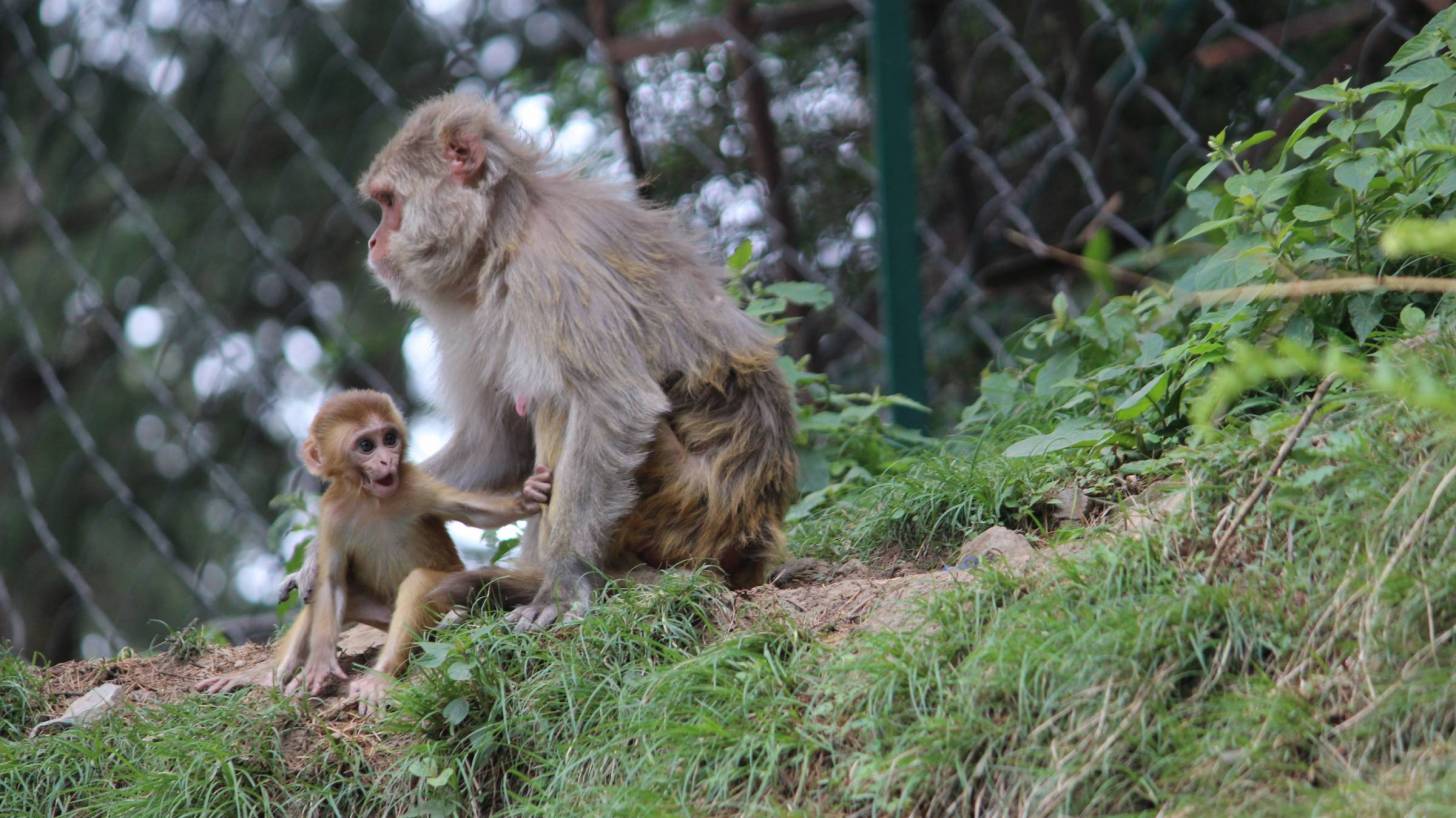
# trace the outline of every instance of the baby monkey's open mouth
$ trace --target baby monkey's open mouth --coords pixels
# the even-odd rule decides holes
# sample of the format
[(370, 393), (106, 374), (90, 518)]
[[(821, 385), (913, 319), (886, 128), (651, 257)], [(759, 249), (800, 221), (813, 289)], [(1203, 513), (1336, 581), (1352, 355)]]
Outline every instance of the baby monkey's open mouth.
[(366, 487), (369, 491), (377, 496), (383, 497), (390, 495), (394, 491), (398, 484), (397, 472), (390, 472), (377, 478), (368, 479), (366, 483)]

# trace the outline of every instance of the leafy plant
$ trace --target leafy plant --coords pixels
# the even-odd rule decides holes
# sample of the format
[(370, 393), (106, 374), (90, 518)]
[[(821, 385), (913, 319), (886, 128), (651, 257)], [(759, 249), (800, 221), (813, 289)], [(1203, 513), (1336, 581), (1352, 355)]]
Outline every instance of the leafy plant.
[[(962, 413), (962, 431), (993, 422), (1027, 422), (1034, 430), (1003, 449), (1006, 458), (1039, 457), (1070, 449), (1106, 450), (1129, 469), (1186, 439), (1194, 413), (1207, 420), (1211, 405), (1252, 413), (1279, 403), (1279, 378), (1254, 379), (1269, 392), (1234, 395), (1234, 384), (1255, 385), (1247, 376), (1254, 351), (1282, 339), (1284, 354), (1314, 353), (1331, 345), (1350, 354), (1389, 334), (1424, 329), (1435, 299), (1427, 295), (1360, 286), (1330, 287), (1332, 297), (1284, 301), (1262, 297), (1264, 285), (1365, 275), (1382, 277), (1448, 274), (1440, 256), (1456, 257), (1452, 227), (1432, 220), (1450, 217), (1456, 205), (1456, 150), (1449, 136), (1456, 131), (1456, 10), (1446, 9), (1393, 57), (1387, 79), (1354, 89), (1345, 80), (1305, 91), (1303, 96), (1325, 104), (1291, 132), (1265, 167), (1252, 160), (1253, 149), (1276, 138), (1271, 130), (1233, 141), (1223, 132), (1209, 139), (1208, 161), (1190, 175), (1186, 211), (1173, 221), (1177, 244), (1109, 261), (1103, 240), (1089, 241), (1084, 267), (1103, 276), (1114, 263), (1175, 273), (1173, 284), (1093, 303), (1080, 315), (1065, 296), (1057, 296), (1052, 315), (1025, 328), (1011, 346), (1018, 365), (983, 375), (981, 398)], [(1212, 388), (1216, 397), (1196, 397)], [(1195, 413), (1194, 400), (1207, 404)]]
[[(780, 356), (778, 363), (796, 397), (801, 499), (789, 510), (789, 522), (803, 520), (809, 513), (845, 495), (852, 487), (866, 485), (896, 462), (904, 453), (927, 442), (922, 434), (884, 420), (891, 408), (899, 406), (928, 412), (929, 408), (901, 395), (842, 391), (825, 376), (807, 371), (805, 361)], [(782, 337), (797, 319), (788, 313), (795, 308), (810, 310), (829, 308), (834, 299), (828, 288), (815, 282), (750, 282), (747, 276), (755, 266), (751, 259), (751, 244), (745, 240), (728, 259), (729, 293), (738, 298), (745, 311), (765, 322)]]

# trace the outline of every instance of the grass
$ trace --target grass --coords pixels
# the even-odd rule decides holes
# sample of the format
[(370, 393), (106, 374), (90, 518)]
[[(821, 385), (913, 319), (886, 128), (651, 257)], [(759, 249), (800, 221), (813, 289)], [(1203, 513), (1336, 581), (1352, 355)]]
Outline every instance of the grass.
[[(619, 588), (581, 625), (521, 636), (487, 612), (431, 634), (390, 711), (367, 741), (339, 732), (306, 705), (276, 696), (201, 698), (127, 709), (94, 724), (29, 741), (23, 733), (49, 709), (35, 670), (17, 658), (0, 662), (0, 814), (92, 816), (424, 814), (574, 815), (1231, 814), (1451, 814), (1456, 642), (1456, 402), (1443, 385), (1456, 379), (1456, 345), (1449, 336), (1414, 346), (1393, 335), (1374, 366), (1349, 371), (1324, 400), (1265, 498), (1234, 534), (1223, 561), (1211, 560), (1216, 531), (1256, 485), (1307, 405), (1316, 374), (1290, 368), (1287, 381), (1246, 401), (1218, 427), (1166, 438), (1164, 448), (1132, 454), (1114, 447), (1064, 449), (1039, 457), (1006, 458), (1006, 445), (1047, 428), (1057, 396), (909, 455), (876, 481), (841, 495), (795, 531), (794, 550), (837, 559), (888, 553), (937, 564), (965, 537), (995, 523), (1042, 531), (1060, 547), (1044, 570), (1019, 575), (981, 567), (972, 583), (924, 598), (920, 625), (903, 631), (853, 634), (832, 644), (781, 619), (725, 629), (727, 599), (704, 576), (670, 575), (658, 586)], [(1161, 481), (1162, 515), (1132, 532), (1116, 524), (1050, 531), (1049, 498), (1069, 484), (1110, 502), (1126, 488), (1121, 463), (1134, 456)], [(207, 649), (205, 632), (187, 627), (157, 647), (178, 662)]]
[[(1209, 562), (1213, 530), (1222, 514), (1250, 491), (1304, 406), (1298, 402), (1230, 425), (1193, 446), (1165, 453), (1179, 505), (1137, 534), (1106, 527), (1057, 533), (1083, 545), (1042, 572), (1018, 575), (982, 569), (977, 582), (926, 599), (922, 628), (853, 636), (831, 646), (783, 621), (723, 631), (718, 591), (701, 576), (673, 576), (655, 588), (623, 588), (580, 626), (527, 637), (510, 632), (495, 615), (477, 615), (431, 636), (380, 729), (393, 750), (376, 755), (320, 726), (305, 706), (284, 699), (200, 698), (125, 712), (97, 724), (28, 742), (19, 736), (43, 711), (34, 672), (14, 658), (0, 667), (0, 815), (470, 814), (472, 807), (498, 815), (898, 814), (1451, 814), (1456, 694), (1449, 670), (1456, 657), (1456, 570), (1451, 513), (1456, 431), (1445, 417), (1390, 396), (1336, 387), (1286, 464), (1270, 496), (1237, 531), (1228, 566)], [(1082, 452), (1016, 462), (987, 457), (974, 469), (945, 449), (932, 449), (853, 501), (861, 511), (817, 546), (841, 544), (845, 556), (890, 540), (906, 547), (941, 548), (990, 521), (1030, 520), (1050, 485), (1108, 479), (1111, 466)], [(1450, 344), (1404, 354), (1440, 374), (1456, 372)]]
[(363, 754), (353, 745), (310, 726), (310, 715), (297, 703), (277, 698), (261, 706), (235, 696), (212, 699), (197, 698), (115, 714), (96, 723), (34, 740), (0, 740), (0, 814), (22, 816), (69, 814), (79, 815), (194, 816), (300, 814), (366, 814), (385, 800)]
[(30, 726), (39, 721), (47, 703), (39, 676), (30, 664), (12, 653), (9, 644), (0, 645), (0, 740), (8, 740), (21, 737)]
[[(702, 611), (713, 599), (693, 584), (623, 593), (588, 627), (545, 640), (515, 637), (488, 621), (450, 632), (437, 663), (410, 692), (404, 711), (416, 723), (463, 697), (471, 706), (458, 727), (442, 727), (420, 752), (475, 779), (469, 788), (511, 815), (736, 813), (923, 814), (1120, 814), (1164, 810), (1204, 814), (1304, 814), (1354, 802), (1390, 812), (1446, 811), (1452, 782), (1445, 767), (1456, 711), (1449, 639), (1456, 622), (1456, 572), (1447, 495), (1436, 493), (1456, 461), (1456, 435), (1444, 420), (1387, 397), (1346, 391), (1334, 396), (1294, 453), (1272, 495), (1236, 535), (1233, 566), (1213, 566), (1207, 556), (1219, 512), (1249, 492), (1303, 406), (1271, 413), (1170, 458), (1184, 467), (1186, 507), (1135, 536), (1089, 529), (1082, 553), (1036, 576), (984, 573), (979, 583), (929, 599), (922, 629), (852, 638), (832, 649), (789, 627), (718, 634)], [(921, 511), (898, 516), (894, 503), (867, 501), (859, 530), (885, 530), (945, 514), (958, 487), (974, 497), (1001, 478), (992, 475), (940, 486)], [(931, 452), (881, 492), (906, 492), (945, 465), (943, 452)]]
[[(32, 742), (18, 736), (40, 711), (33, 671), (13, 658), (2, 667), (0, 814), (132, 815), (469, 813), (471, 805), (501, 815), (864, 814), (950, 813), (1047, 814), (1449, 814), (1456, 782), (1451, 771), (1456, 690), (1450, 681), (1456, 590), (1450, 493), (1437, 493), (1456, 463), (1456, 432), (1444, 419), (1383, 395), (1333, 392), (1263, 504), (1237, 533), (1232, 566), (1209, 564), (1209, 542), (1220, 512), (1249, 492), (1303, 406), (1296, 405), (1229, 428), (1168, 460), (1181, 465), (1182, 506), (1137, 535), (1088, 528), (1076, 555), (1028, 576), (982, 571), (978, 582), (926, 599), (923, 627), (902, 633), (861, 634), (832, 647), (782, 621), (723, 632), (716, 588), (700, 577), (672, 577), (658, 587), (621, 589), (580, 627), (523, 637), (486, 614), (434, 634), (381, 730), (404, 749), (375, 758), (313, 723), (306, 707), (283, 699), (199, 698), (134, 711)], [(948, 542), (1012, 509), (1032, 508), (1049, 477), (1106, 474), (1108, 469), (1075, 454), (1059, 476), (1045, 462), (960, 470), (938, 449), (866, 494), (854, 531)], [(1421, 354), (1444, 372), (1456, 370), (1446, 346)]]

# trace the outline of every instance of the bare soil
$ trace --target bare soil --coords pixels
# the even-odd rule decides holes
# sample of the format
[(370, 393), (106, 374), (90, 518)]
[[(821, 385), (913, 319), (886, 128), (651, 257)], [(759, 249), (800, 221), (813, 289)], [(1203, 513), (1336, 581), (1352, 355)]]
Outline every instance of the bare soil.
[[(814, 560), (795, 560), (793, 575), (779, 578), (781, 587), (771, 585), (725, 594), (716, 625), (727, 631), (746, 629), (774, 618), (784, 617), (828, 642), (838, 642), (853, 633), (921, 628), (920, 604), (928, 595), (974, 581), (977, 569), (987, 561), (999, 558), (1014, 570), (1033, 569), (1043, 561), (1025, 537), (1005, 528), (993, 528), (966, 542), (956, 564), (922, 571), (899, 562), (868, 566), (854, 559), (837, 565)], [(67, 662), (41, 669), (51, 707), (47, 717), (60, 715), (74, 700), (103, 683), (116, 683), (125, 689), (125, 701), (137, 704), (167, 703), (193, 694), (193, 685), (204, 679), (270, 661), (270, 646), (248, 644), (205, 650), (201, 655), (185, 661), (168, 654)], [(346, 697), (346, 682), (319, 698), (317, 715), (326, 728), (335, 734), (369, 730)], [(383, 631), (358, 625), (345, 631), (340, 643), (340, 665), (367, 664), (383, 642)], [(264, 697), (261, 690), (244, 695)]]

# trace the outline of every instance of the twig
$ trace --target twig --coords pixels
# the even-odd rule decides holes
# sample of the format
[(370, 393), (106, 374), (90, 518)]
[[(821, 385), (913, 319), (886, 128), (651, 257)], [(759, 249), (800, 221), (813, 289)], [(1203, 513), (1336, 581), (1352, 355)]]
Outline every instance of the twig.
[(1330, 373), (1320, 382), (1299, 421), (1286, 437), (1275, 459), (1254, 490), (1243, 502), (1222, 536), (1218, 539), (1213, 556), (1214, 565), (1218, 564), (1224, 552), (1245, 519), (1255, 506), (1269, 491), (1273, 480), (1312, 419), (1317, 408), (1337, 377), (1337, 373)]
[(1422, 277), (1418, 276), (1347, 276), (1329, 279), (1305, 280), (1252, 285), (1188, 293), (1188, 299), (1203, 306), (1247, 299), (1255, 300), (1304, 297), (1330, 294), (1381, 290), (1440, 293), (1456, 292), (1456, 279)]
[[(1052, 259), (1087, 273), (1088, 258), (1056, 246), (1040, 242), (1015, 230), (1008, 229), (1005, 234), (1012, 243), (1029, 250), (1038, 257)], [(1171, 294), (1171, 287), (1165, 282), (1108, 262), (1102, 262), (1104, 266), (1112, 276), (1132, 285), (1152, 289), (1164, 295)]]

